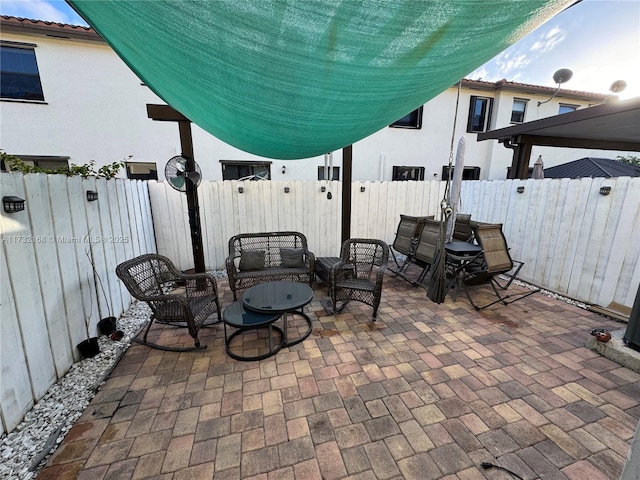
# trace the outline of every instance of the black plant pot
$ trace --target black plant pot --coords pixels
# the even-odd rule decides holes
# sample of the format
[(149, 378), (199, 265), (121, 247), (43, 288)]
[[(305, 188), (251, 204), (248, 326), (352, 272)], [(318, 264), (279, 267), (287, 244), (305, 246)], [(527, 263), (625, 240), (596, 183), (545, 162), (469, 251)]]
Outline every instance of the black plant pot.
[(100, 349), (97, 337), (92, 337), (79, 343), (77, 346), (84, 359), (95, 357), (99, 352), (100, 354)]
[(117, 320), (116, 317), (106, 317), (98, 322), (98, 327), (101, 334), (106, 335), (110, 335), (116, 331)]

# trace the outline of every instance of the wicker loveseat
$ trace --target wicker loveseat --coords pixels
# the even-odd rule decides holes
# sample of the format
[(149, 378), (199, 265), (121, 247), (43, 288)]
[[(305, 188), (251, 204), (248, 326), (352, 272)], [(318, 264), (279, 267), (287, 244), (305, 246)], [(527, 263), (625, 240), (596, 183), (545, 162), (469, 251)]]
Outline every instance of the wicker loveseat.
[(286, 231), (284, 232), (250, 233), (236, 235), (229, 240), (229, 255), (226, 260), (226, 267), (230, 287), (233, 292), (234, 300), (237, 300), (237, 290), (270, 281), (287, 280), (297, 281), (312, 284), (314, 280), (315, 256), (308, 250), (306, 237), (302, 233)]

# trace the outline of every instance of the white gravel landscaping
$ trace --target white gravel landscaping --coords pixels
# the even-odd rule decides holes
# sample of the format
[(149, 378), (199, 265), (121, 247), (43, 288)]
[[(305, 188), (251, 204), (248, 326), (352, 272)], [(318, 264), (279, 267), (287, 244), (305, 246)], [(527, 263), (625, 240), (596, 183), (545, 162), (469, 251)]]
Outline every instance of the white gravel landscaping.
[[(117, 329), (125, 333), (120, 341), (113, 341), (107, 336), (99, 336), (100, 353), (94, 357), (80, 361), (72, 365), (68, 373), (50, 388), (43, 398), (27, 413), (21, 423), (9, 434), (3, 434), (0, 438), (0, 480), (26, 480), (34, 478), (39, 470), (45, 467), (48, 458), (52, 454), (87, 406), (118, 361), (130, 345), (131, 341), (150, 320), (151, 311), (145, 302), (134, 302), (129, 308), (117, 321)], [(214, 278), (226, 277), (226, 271), (212, 271)]]
[(113, 341), (107, 336), (99, 336), (100, 352), (97, 356), (73, 364), (67, 374), (50, 388), (43, 398), (26, 414), (24, 419), (11, 433), (0, 438), (0, 479), (13, 479), (27, 480), (35, 477), (36, 473), (45, 466), (46, 461), (88, 405), (98, 389), (124, 352), (129, 347), (131, 340), (150, 319), (151, 311), (144, 302), (136, 302), (117, 320), (117, 329), (125, 333), (121, 341)]

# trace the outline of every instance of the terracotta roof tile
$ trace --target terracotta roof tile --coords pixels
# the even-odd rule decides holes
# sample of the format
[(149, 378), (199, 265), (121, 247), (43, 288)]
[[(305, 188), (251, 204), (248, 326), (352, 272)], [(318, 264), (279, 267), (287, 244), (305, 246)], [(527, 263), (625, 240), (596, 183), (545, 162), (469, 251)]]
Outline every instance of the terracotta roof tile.
[(6, 15), (1, 15), (0, 20), (3, 31), (16, 32), (22, 32), (39, 33), (47, 35), (58, 36), (66, 36), (81, 37), (85, 39), (101, 40), (100, 36), (93, 28), (86, 26), (61, 23), (10, 16)]

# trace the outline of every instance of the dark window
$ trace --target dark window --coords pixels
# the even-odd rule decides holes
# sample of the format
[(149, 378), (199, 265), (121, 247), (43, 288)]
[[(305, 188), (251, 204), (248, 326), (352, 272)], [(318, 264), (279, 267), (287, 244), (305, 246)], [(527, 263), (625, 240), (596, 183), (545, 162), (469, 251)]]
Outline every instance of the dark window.
[(142, 180), (158, 180), (157, 167), (155, 163), (139, 162), (125, 162), (126, 168), (127, 178), (131, 179)]
[(522, 123), (524, 122), (527, 103), (527, 100), (519, 99), (514, 99), (512, 109), (511, 119), (511, 123)]
[[(527, 178), (531, 178), (533, 173), (533, 167), (529, 167), (528, 169), (528, 173)], [(510, 177), (511, 169), (510, 165), (508, 168), (507, 166), (507, 177), (505, 178), (509, 179)]]
[(416, 129), (420, 129), (422, 124), (423, 106), (420, 106), (419, 108), (409, 113), (400, 119), (390, 125), (390, 127)]
[(467, 132), (483, 132), (488, 130), (490, 124), (493, 102), (492, 98), (485, 97), (471, 96), (470, 107), (467, 128)]
[(34, 50), (32, 47), (26, 48), (2, 45), (0, 59), (0, 82), (1, 88), (0, 97), (12, 99), (31, 100), (39, 100), (44, 101), (44, 97), (37, 64)]
[(222, 166), (222, 174), (223, 180), (270, 180), (270, 162), (257, 163), (247, 162), (238, 162), (221, 160)]
[(574, 105), (562, 104), (560, 104), (558, 114), (562, 114), (572, 112), (577, 110), (579, 106)]
[(393, 166), (392, 180), (397, 181), (420, 181), (424, 180), (425, 167), (398, 166)]
[[(48, 156), (26, 155), (13, 155), (22, 160), (26, 165), (33, 166), (48, 170), (67, 169), (69, 157), (65, 156)], [(9, 165), (5, 165), (4, 160), (0, 168), (4, 171), (9, 170)]]
[[(468, 166), (470, 167), (464, 167), (463, 171), (462, 180), (480, 180), (480, 167)], [(442, 175), (442, 180), (447, 180), (449, 177), (449, 166), (443, 166)], [(451, 177), (453, 179), (454, 169), (453, 167), (451, 173)]]
[[(340, 180), (339, 179), (339, 177), (340, 167), (333, 167), (331, 178), (327, 180)], [(326, 180), (325, 175), (325, 169), (323, 166), (319, 166), (318, 169), (318, 180)]]

